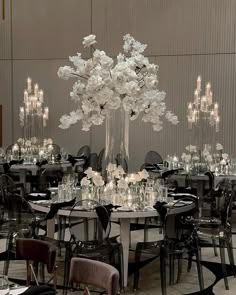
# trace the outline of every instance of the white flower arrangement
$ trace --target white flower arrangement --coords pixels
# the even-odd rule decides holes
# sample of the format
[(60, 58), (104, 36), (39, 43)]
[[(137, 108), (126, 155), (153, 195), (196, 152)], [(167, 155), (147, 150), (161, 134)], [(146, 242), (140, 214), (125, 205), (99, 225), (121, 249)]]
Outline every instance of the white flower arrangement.
[(84, 173), (87, 175), (81, 179), (81, 186), (94, 186), (98, 187), (105, 186), (108, 191), (109, 189), (113, 190), (117, 185), (117, 188), (123, 189), (127, 189), (129, 185), (129, 184), (134, 183), (133, 184), (143, 181), (141, 180), (146, 180), (149, 176), (148, 172), (144, 169), (143, 170), (136, 173), (131, 174), (128, 176), (124, 177), (125, 173), (122, 167), (120, 166), (117, 167), (116, 164), (111, 164), (111, 162), (108, 166), (107, 170), (111, 173), (112, 176), (114, 181), (109, 182), (105, 185), (105, 183), (100, 173), (94, 171), (90, 166)]
[(89, 167), (84, 173), (86, 174), (86, 177), (82, 178), (81, 182), (81, 186), (88, 186), (93, 185), (97, 187), (105, 186), (104, 185), (104, 180), (102, 178), (101, 174), (91, 169), (93, 168)]
[(73, 89), (70, 94), (71, 98), (78, 104), (78, 108), (67, 115), (63, 115), (60, 119), (60, 128), (65, 129), (69, 128), (73, 124), (82, 121), (82, 130), (88, 131), (92, 125), (101, 125), (108, 114), (113, 110), (123, 107), (129, 114), (131, 120), (135, 120), (138, 116), (142, 114), (142, 121), (151, 123), (155, 131), (162, 130), (162, 124), (161, 117), (164, 117), (174, 125), (178, 124), (178, 117), (166, 109), (166, 105), (164, 101), (166, 93), (158, 90), (158, 80), (157, 78), (158, 66), (149, 62), (148, 58), (142, 54), (147, 46), (137, 41), (128, 34), (123, 37), (124, 42), (123, 49), (125, 54), (119, 53), (117, 57), (116, 62), (103, 51), (94, 48), (94, 44), (97, 43), (95, 35), (90, 35), (84, 38), (83, 43), (84, 47), (90, 47), (93, 52), (91, 58), (87, 60), (83, 59), (80, 53), (69, 58), (73, 65), (73, 67), (68, 66), (60, 67), (58, 71), (58, 77), (67, 80), (74, 77), (77, 81), (73, 84)]
[(219, 143), (217, 143), (216, 146), (216, 150), (218, 151), (222, 151), (223, 150), (223, 146)]
[[(39, 140), (37, 137), (33, 137), (29, 139), (22, 138), (18, 138), (17, 141), (17, 143), (22, 147), (29, 147), (37, 145)], [(50, 144), (53, 144), (53, 140), (50, 138), (46, 139), (44, 139), (43, 142), (43, 147), (45, 147)]]

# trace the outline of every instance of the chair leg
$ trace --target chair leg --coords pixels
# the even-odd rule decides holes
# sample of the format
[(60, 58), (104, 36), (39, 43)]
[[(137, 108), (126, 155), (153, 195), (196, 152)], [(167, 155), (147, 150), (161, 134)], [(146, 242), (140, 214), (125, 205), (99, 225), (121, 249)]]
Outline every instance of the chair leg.
[(192, 265), (192, 254), (189, 254), (188, 262), (187, 271), (188, 272), (190, 272)]
[(197, 267), (198, 275), (200, 290), (201, 292), (204, 288), (204, 282), (203, 275), (202, 266), (200, 262), (201, 260), (201, 249), (197, 244), (196, 253), (196, 259)]
[(174, 258), (175, 258), (173, 253), (174, 253), (172, 245), (169, 245), (169, 252), (168, 256), (169, 260), (169, 285), (172, 285), (170, 286), (174, 285), (174, 278), (175, 274), (174, 267)]
[(4, 275), (8, 275), (10, 261), (11, 257), (9, 256), (11, 256), (11, 252), (13, 249), (13, 233), (10, 233), (7, 239), (6, 249), (7, 253), (7, 258), (4, 262), (4, 266), (3, 273)]
[(212, 240), (212, 241), (214, 252), (214, 254), (217, 258), (218, 255), (216, 243), (216, 241), (213, 237)]
[(160, 265), (161, 281), (161, 285), (162, 295), (167, 295), (166, 286), (166, 257), (167, 255), (166, 250), (164, 246), (161, 246), (160, 257)]
[(177, 284), (180, 280), (182, 272), (182, 255), (178, 255), (178, 268), (177, 281), (176, 280)]
[(232, 270), (234, 277), (236, 277), (235, 265), (233, 251), (232, 243), (232, 239), (230, 238), (231, 239), (226, 241), (228, 254), (229, 260)]
[(121, 244), (120, 245), (118, 253), (119, 251), (118, 256), (119, 254), (119, 263), (120, 271), (119, 269), (120, 277), (120, 288), (123, 292), (124, 288), (124, 275), (123, 271), (124, 267), (123, 250), (123, 248)]
[(142, 246), (138, 244), (137, 244), (135, 252), (135, 268), (134, 277), (133, 288), (135, 292), (138, 288), (139, 280), (139, 271), (140, 265), (139, 267), (140, 262)]
[(64, 264), (64, 281), (63, 283), (64, 287), (63, 291), (63, 295), (67, 295), (68, 284), (69, 278), (70, 258), (71, 260), (70, 253), (70, 247), (69, 243), (67, 244), (66, 245), (65, 261)]
[(145, 218), (144, 223), (144, 242), (147, 242), (148, 240), (148, 236), (149, 222), (150, 221), (149, 218)]
[(227, 276), (227, 272), (225, 260), (225, 244), (224, 240), (220, 238), (219, 240), (220, 252), (222, 268), (222, 270), (224, 278), (225, 289), (228, 290), (229, 290), (229, 288)]

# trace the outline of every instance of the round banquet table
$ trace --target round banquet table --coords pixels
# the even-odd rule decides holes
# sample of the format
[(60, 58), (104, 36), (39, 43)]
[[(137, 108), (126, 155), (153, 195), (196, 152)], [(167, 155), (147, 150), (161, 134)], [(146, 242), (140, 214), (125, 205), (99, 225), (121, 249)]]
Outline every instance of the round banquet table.
[[(130, 223), (131, 219), (138, 218), (147, 218), (159, 216), (156, 210), (151, 210), (149, 211), (132, 211), (126, 212), (121, 211), (111, 212), (111, 220), (115, 220), (120, 219), (120, 241), (122, 245), (123, 249), (124, 269), (123, 268), (124, 280), (124, 287), (127, 287), (128, 273), (129, 244), (130, 240)], [(168, 207), (172, 210), (169, 210), (168, 214), (176, 214), (183, 213), (192, 209), (195, 208), (195, 204), (193, 202), (192, 204), (180, 207)], [(86, 218), (97, 217), (96, 212), (92, 211), (85, 211), (75, 210), (71, 216), (78, 217), (82, 217)], [(51, 207), (38, 203), (34, 202), (30, 202), (33, 209), (40, 212), (48, 213)], [(50, 237), (54, 237), (55, 219), (51, 219), (47, 221), (47, 235)], [(59, 209), (56, 215), (67, 217), (69, 217), (70, 213), (70, 209)]]

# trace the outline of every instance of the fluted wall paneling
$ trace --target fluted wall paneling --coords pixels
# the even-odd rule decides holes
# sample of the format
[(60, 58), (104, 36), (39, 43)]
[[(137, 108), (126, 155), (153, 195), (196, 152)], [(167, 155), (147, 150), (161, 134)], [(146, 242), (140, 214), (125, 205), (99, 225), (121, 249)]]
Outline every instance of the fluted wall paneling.
[[(188, 144), (198, 140), (196, 132), (187, 130), (186, 110), (188, 102), (192, 100), (198, 74), (202, 75), (203, 85), (209, 81), (212, 85), (214, 101), (219, 102), (221, 123), (219, 134), (208, 134), (214, 142), (218, 141), (222, 143), (228, 153), (236, 156), (235, 141), (235, 84), (236, 58), (235, 22), (236, 18), (236, 0), (178, 0), (50, 0), (11, 0), (6, 2), (6, 21), (0, 20), (0, 59), (9, 59), (9, 62), (1, 62), (0, 77), (0, 101), (5, 109), (10, 112), (4, 119), (4, 127), (4, 146), (21, 136), (18, 117), (19, 107), (23, 102), (23, 92), (27, 76), (31, 76), (33, 80), (38, 82), (45, 92), (45, 105), (49, 105), (50, 117), (46, 131), (46, 135), (61, 145), (70, 153), (76, 153), (79, 147), (85, 144), (89, 144), (93, 152), (99, 152), (105, 145), (105, 125), (92, 127), (90, 132), (81, 132), (81, 122), (67, 130), (58, 129), (60, 115), (71, 111), (75, 106), (69, 95), (73, 81), (62, 81), (57, 76), (57, 70), (60, 65), (69, 64), (67, 56), (82, 52), (84, 58), (89, 58), (91, 52), (83, 47), (81, 43), (83, 37), (91, 33), (97, 35), (97, 42), (96, 47), (105, 51), (114, 58), (122, 49), (122, 38), (124, 34), (129, 33), (148, 46), (145, 52), (149, 57), (151, 62), (159, 64), (159, 89), (166, 91), (166, 107), (178, 115), (180, 122), (176, 127), (165, 121), (161, 132), (154, 132), (151, 125), (144, 123), (139, 119), (130, 123), (130, 166), (132, 171), (140, 167), (148, 150), (157, 150), (164, 158), (168, 154), (175, 154), (180, 155)], [(12, 19), (10, 8), (10, 1), (12, 1)]]

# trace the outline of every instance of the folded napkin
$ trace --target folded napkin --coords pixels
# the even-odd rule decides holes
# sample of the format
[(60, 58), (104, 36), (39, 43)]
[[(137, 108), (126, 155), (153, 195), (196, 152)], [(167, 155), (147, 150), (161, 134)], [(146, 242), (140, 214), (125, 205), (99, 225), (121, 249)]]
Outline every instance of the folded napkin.
[(50, 209), (45, 218), (45, 220), (51, 219), (54, 218), (54, 217), (57, 213), (59, 209), (66, 207), (72, 207), (74, 205), (75, 201), (75, 199), (72, 199), (72, 200), (64, 202), (58, 203), (52, 203)]
[(49, 163), (48, 162), (47, 160), (43, 160), (38, 162), (35, 164), (39, 167), (40, 167)]
[(29, 295), (52, 295), (56, 294), (56, 290), (49, 286), (43, 285), (41, 286), (30, 286), (27, 290), (20, 294)]
[(22, 160), (12, 160), (9, 162), (9, 166), (10, 166), (18, 164), (23, 164), (24, 160), (25, 159), (20, 159)]
[(97, 206), (95, 209), (102, 226), (104, 230), (105, 231), (106, 231), (110, 218), (111, 213), (113, 208), (115, 209), (121, 206), (115, 206), (111, 204), (108, 205), (101, 206)]
[(67, 160), (68, 161), (72, 164), (72, 166), (76, 165), (74, 164), (77, 163), (78, 160), (84, 160), (85, 163), (87, 159), (87, 158), (83, 156), (83, 155), (79, 157), (77, 156), (73, 156), (69, 154)]
[(168, 204), (165, 202), (163, 202), (157, 201), (153, 207), (156, 209), (160, 216), (163, 223), (165, 220), (165, 218), (167, 213), (167, 209), (164, 205)]

